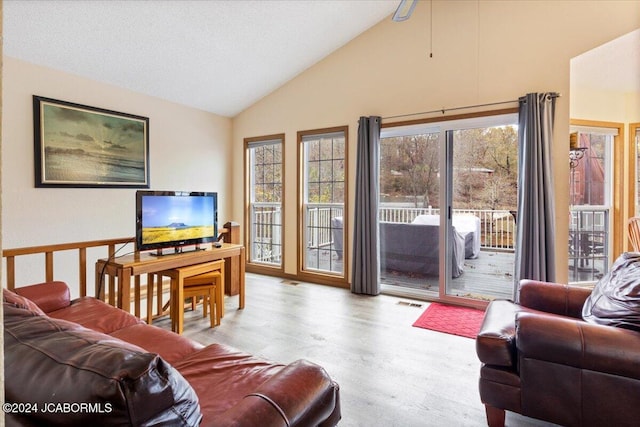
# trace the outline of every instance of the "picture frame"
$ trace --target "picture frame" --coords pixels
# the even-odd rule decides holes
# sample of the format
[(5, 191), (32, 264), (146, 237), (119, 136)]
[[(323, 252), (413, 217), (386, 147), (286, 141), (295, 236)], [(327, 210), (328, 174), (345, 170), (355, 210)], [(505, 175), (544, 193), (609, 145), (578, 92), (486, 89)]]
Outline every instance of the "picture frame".
[(118, 188), (149, 188), (149, 119), (150, 118), (33, 95), (35, 184), (36, 187)]

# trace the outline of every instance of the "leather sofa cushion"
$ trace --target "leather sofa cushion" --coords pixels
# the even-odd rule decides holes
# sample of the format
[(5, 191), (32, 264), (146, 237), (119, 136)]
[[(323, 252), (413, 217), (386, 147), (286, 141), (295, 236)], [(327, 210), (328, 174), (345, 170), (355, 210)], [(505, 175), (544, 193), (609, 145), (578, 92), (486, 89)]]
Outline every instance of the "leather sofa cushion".
[(203, 348), (203, 345), (185, 337), (164, 329), (152, 325), (142, 324), (135, 324), (115, 331), (109, 335), (138, 346), (149, 352), (157, 354), (170, 364), (173, 364), (182, 360), (190, 354)]
[[(30, 415), (27, 421), (13, 417), (11, 421), (23, 424), (80, 426), (99, 425), (127, 425), (146, 426), (155, 425), (196, 426), (201, 420), (198, 399), (193, 389), (177, 371), (157, 355), (107, 335), (90, 330), (73, 323), (41, 315), (4, 303), (5, 387), (5, 398), (7, 402), (22, 402), (37, 403), (41, 411)], [(75, 411), (43, 412), (45, 405), (66, 403), (101, 405), (98, 412), (79, 410)]]
[(143, 323), (141, 320), (131, 314), (112, 306), (92, 297), (82, 297), (75, 300), (68, 307), (48, 313), (50, 317), (61, 319), (76, 323), (89, 329), (107, 334), (132, 325)]
[(583, 307), (582, 316), (585, 321), (596, 324), (613, 326), (640, 331), (640, 253), (623, 253), (617, 259), (612, 266), (610, 271), (598, 281)]
[(9, 290), (3, 288), (2, 291), (3, 297), (3, 301), (6, 303), (12, 304), (13, 306), (31, 311), (38, 315), (44, 315), (45, 313), (34, 303), (28, 299)]

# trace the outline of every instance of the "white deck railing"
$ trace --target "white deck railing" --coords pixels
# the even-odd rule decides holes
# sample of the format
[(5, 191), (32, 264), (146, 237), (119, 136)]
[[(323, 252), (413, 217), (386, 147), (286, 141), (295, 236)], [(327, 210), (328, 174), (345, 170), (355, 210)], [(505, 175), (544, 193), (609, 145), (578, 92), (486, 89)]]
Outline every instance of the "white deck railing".
[(610, 230), (609, 209), (605, 207), (591, 206), (572, 206), (570, 212), (569, 235), (569, 283), (584, 282), (595, 283), (601, 277), (608, 272), (610, 256), (609, 239)]
[(282, 220), (281, 207), (280, 203), (253, 203), (250, 210), (251, 214), (250, 231), (251, 246), (250, 253), (251, 261), (276, 265), (280, 265), (282, 258)]
[[(591, 208), (576, 208), (571, 211), (570, 235), (572, 239), (569, 246), (570, 260), (572, 267), (572, 280), (587, 280), (578, 278), (578, 270), (582, 278), (584, 268), (580, 269), (583, 265), (605, 265), (602, 269), (606, 274), (609, 257), (608, 241), (609, 229), (608, 211), (604, 209)], [(256, 203), (251, 205), (251, 261), (279, 265), (282, 260), (282, 222), (281, 207), (279, 203)], [(516, 222), (510, 210), (453, 209), (453, 215), (474, 215), (480, 219), (481, 229), (481, 248), (485, 250), (495, 250), (514, 251)], [(319, 248), (333, 245), (333, 232), (331, 219), (343, 216), (343, 204), (306, 204), (305, 208), (306, 222), (306, 248)], [(439, 215), (439, 208), (420, 208), (384, 206), (379, 209), (379, 221), (410, 223), (419, 215)], [(596, 273), (601, 272), (592, 268)]]
[(306, 204), (306, 220), (307, 248), (318, 248), (331, 245), (333, 241), (332, 219), (338, 217), (343, 217), (343, 204)]
[[(251, 207), (251, 261), (275, 264), (280, 264), (282, 257), (282, 236), (281, 207), (279, 203), (253, 203)], [(481, 229), (481, 248), (492, 250), (496, 249), (507, 250), (513, 250), (515, 235), (515, 220), (510, 211), (504, 210), (453, 209), (453, 215), (474, 215), (480, 219)], [(331, 245), (333, 241), (332, 218), (343, 216), (343, 204), (305, 204), (305, 210), (306, 248), (318, 248)], [(419, 215), (439, 215), (439, 208), (420, 208), (383, 206), (379, 210), (379, 221), (410, 223)]]

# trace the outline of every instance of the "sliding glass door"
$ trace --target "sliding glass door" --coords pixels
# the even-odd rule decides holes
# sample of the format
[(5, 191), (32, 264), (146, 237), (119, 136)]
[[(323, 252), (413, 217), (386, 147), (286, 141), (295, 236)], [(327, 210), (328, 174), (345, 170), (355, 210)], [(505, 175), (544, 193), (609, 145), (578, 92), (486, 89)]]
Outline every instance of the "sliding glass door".
[(426, 127), (404, 132), (405, 129), (388, 130), (382, 133), (380, 152), (380, 203), (379, 207), (381, 279), (383, 285), (388, 285), (388, 289), (402, 290), (411, 293), (438, 295), (439, 281), (439, 261), (440, 255), (439, 240), (440, 182), (440, 165), (441, 145), (439, 127)]
[(517, 118), (515, 114), (501, 115), (383, 128), (381, 141), (380, 208), (380, 251), (382, 286), (383, 292), (433, 299), (487, 299), (511, 297), (513, 286), (514, 250), (517, 203)]
[(511, 298), (513, 290), (514, 249), (517, 213), (517, 169), (518, 161), (517, 138), (517, 125), (498, 125), (477, 123), (481, 126), (447, 131), (449, 190), (451, 213), (447, 218), (451, 255), (455, 261), (451, 264), (452, 272), (446, 278), (446, 295), (476, 299)]

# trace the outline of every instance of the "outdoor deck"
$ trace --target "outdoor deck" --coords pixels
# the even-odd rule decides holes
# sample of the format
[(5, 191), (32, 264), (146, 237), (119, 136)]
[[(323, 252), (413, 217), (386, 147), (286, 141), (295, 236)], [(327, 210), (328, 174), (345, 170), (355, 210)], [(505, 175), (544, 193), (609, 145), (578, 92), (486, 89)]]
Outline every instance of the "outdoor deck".
[[(452, 211), (454, 215), (479, 217), (481, 251), (477, 259), (465, 259), (463, 275), (449, 281), (447, 294), (483, 299), (511, 298), (513, 293), (514, 253), (516, 225), (514, 211), (504, 210), (460, 209)], [(569, 262), (567, 267), (569, 283), (590, 285), (598, 281), (607, 271), (609, 264), (608, 233), (609, 223), (607, 210), (586, 207), (571, 210), (570, 237), (568, 244)], [(342, 246), (342, 203), (326, 204), (307, 204), (307, 219), (306, 232), (308, 248), (305, 269), (312, 270), (342, 272), (343, 266), (338, 254)], [(281, 260), (282, 243), (279, 204), (261, 204), (264, 210), (252, 221), (255, 237), (253, 242), (255, 259), (267, 262), (273, 259)], [(438, 295), (439, 284), (437, 277), (421, 276), (405, 272), (382, 271), (383, 290), (400, 294), (409, 293), (420, 298), (424, 293), (427, 298)], [(411, 223), (420, 215), (439, 215), (439, 208), (412, 208), (389, 203), (379, 208), (379, 220), (387, 222)]]
[[(477, 259), (465, 259), (463, 274), (457, 278), (452, 278), (449, 283), (449, 294), (479, 299), (512, 298), (513, 285), (514, 253), (499, 251), (481, 250)], [(405, 273), (382, 271), (381, 274), (383, 283), (386, 284), (430, 291), (438, 295), (438, 278), (434, 276), (426, 276), (410, 275)]]
[[(449, 284), (449, 293), (453, 295), (470, 297), (479, 299), (512, 298), (513, 286), (514, 254), (510, 252), (491, 250), (481, 250), (477, 259), (466, 259), (464, 265), (464, 273), (459, 277), (451, 280)], [(437, 295), (438, 291), (438, 278), (434, 276), (427, 276), (391, 271), (382, 271), (381, 275), (383, 284), (423, 291), (427, 294), (431, 292)], [(326, 247), (326, 249), (308, 249), (308, 258), (313, 260), (313, 268), (318, 268), (324, 270), (332, 269), (336, 271), (342, 271), (342, 261), (337, 259), (336, 252)]]

